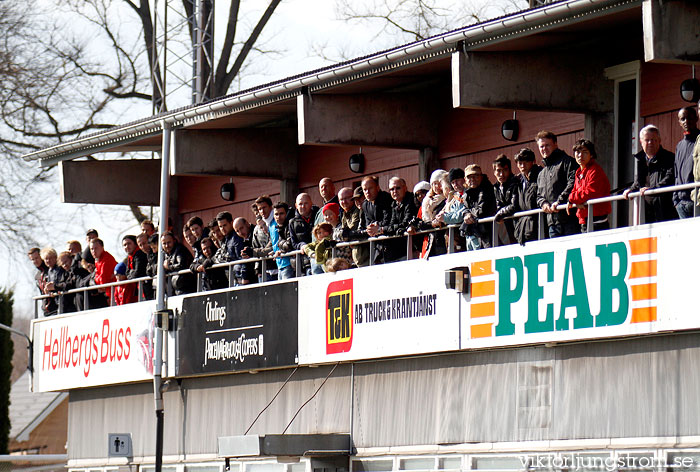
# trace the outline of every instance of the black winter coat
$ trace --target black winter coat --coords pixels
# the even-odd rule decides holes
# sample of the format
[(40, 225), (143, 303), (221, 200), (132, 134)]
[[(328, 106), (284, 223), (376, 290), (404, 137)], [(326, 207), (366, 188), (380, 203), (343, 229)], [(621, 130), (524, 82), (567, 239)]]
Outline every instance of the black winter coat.
[[(418, 210), (415, 204), (413, 193), (407, 192), (400, 204), (392, 200), (391, 211), (391, 216), (389, 224), (382, 228), (385, 235), (403, 235), (408, 229), (411, 224), (417, 226), (416, 218)], [(403, 238), (396, 238), (387, 242), (385, 252), (385, 260), (386, 262), (399, 260), (406, 257), (406, 240)]]
[[(250, 283), (257, 282), (257, 276), (255, 272), (255, 263), (251, 262), (249, 263), (237, 264), (233, 266), (234, 268), (234, 274), (236, 278), (250, 282)], [(244, 249), (248, 248), (248, 250), (252, 255), (252, 244), (253, 230), (252, 225), (249, 228), (249, 234), (247, 239), (244, 239), (237, 235), (234, 239), (235, 260), (247, 259), (243, 254)]]
[[(182, 270), (189, 269), (193, 260), (193, 256), (186, 247), (177, 242), (171, 254), (166, 254), (165, 259), (168, 264), (168, 268), (167, 273), (177, 272)], [(188, 293), (192, 293), (196, 291), (196, 282), (194, 276), (190, 273), (171, 276), (171, 284), (175, 295), (179, 295)]]
[(215, 264), (214, 257), (208, 259), (202, 255), (196, 258), (195, 258), (190, 267), (195, 276), (200, 273), (196, 271), (200, 265), (204, 267), (204, 271), (202, 274), (202, 281), (204, 290), (214, 290), (228, 287), (228, 279), (226, 269), (221, 267), (217, 268), (211, 268)]
[(302, 245), (311, 243), (313, 238), (312, 233), (314, 225), (314, 221), (319, 210), (317, 206), (313, 206), (310, 214), (308, 220), (301, 216), (300, 212), (296, 211), (294, 217), (289, 221), (288, 226), (289, 236), (294, 249), (301, 249)]
[[(477, 220), (495, 215), (496, 211), (496, 200), (492, 185), (485, 174), (483, 175), (481, 183), (476, 189), (469, 188), (465, 191), (464, 200), (464, 204), (466, 208), (465, 215), (470, 212)], [(479, 222), (472, 224), (462, 224), (459, 231), (465, 236), (475, 236), (480, 239), (483, 247), (491, 247), (492, 223), (484, 224)]]
[[(543, 160), (545, 166), (539, 174), (537, 184), (538, 190), (537, 203), (540, 208), (546, 203), (553, 204), (559, 204), (568, 202), (569, 195), (573, 188), (575, 181), (575, 173), (578, 166), (575, 160), (560, 149), (556, 149), (550, 156)], [(557, 222), (564, 225), (573, 221), (578, 225), (578, 220), (575, 213), (567, 214), (566, 210), (561, 210), (556, 213), (547, 214), (547, 224), (551, 225)]]
[[(636, 174), (635, 180), (631, 188), (632, 191), (636, 191), (643, 187), (658, 188), (675, 185), (675, 172), (674, 168), (675, 154), (661, 147), (656, 155), (647, 162), (645, 151), (641, 151), (634, 156), (635, 160)], [(646, 223), (665, 221), (677, 219), (678, 215), (673, 204), (672, 191), (657, 195), (645, 196), (645, 209)]]
[[(518, 189), (516, 197), (516, 212), (539, 209), (537, 202), (538, 186), (537, 188), (538, 176), (542, 170), (541, 166), (535, 164), (530, 171), (528, 180), (521, 173), (518, 177)], [(529, 241), (533, 241), (538, 239), (538, 227), (539, 215), (534, 215), (520, 217), (515, 221), (514, 230), (515, 239), (522, 245)]]
[[(312, 233), (316, 216), (319, 211), (318, 207), (312, 205), (312, 210), (309, 216), (308, 221), (300, 215), (298, 211), (295, 210), (294, 217), (290, 219), (287, 225), (288, 237), (292, 247), (292, 250), (299, 250), (303, 245), (311, 243), (313, 239)], [(310, 267), (310, 258), (306, 255), (302, 255), (302, 267), (305, 269)], [(296, 270), (296, 262), (293, 264)], [(297, 259), (293, 258), (294, 262)]]
[(391, 198), (390, 194), (381, 190), (373, 203), (367, 200), (363, 202), (359, 231), (364, 232), (370, 224), (376, 222), (382, 229), (387, 227), (391, 224), (393, 198)]
[[(519, 180), (516, 176), (511, 174), (511, 175), (502, 186), (497, 180), (493, 185), (496, 201), (496, 215), (499, 219), (503, 217), (512, 215), (516, 210), (518, 194), (518, 186)], [(509, 219), (504, 221), (511, 242), (514, 241), (514, 221)]]

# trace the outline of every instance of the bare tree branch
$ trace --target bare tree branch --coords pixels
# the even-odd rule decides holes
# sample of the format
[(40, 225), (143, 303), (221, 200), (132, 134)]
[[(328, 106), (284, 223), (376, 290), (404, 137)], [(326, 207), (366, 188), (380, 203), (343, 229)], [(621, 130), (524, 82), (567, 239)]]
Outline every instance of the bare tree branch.
[(266, 10), (245, 42), (234, 63), (223, 79), (220, 83), (215, 84), (215, 90), (218, 95), (224, 95), (227, 91), (233, 79), (239, 72), (242, 65), (270, 18), (281, 1), (282, 0), (271, 0)]

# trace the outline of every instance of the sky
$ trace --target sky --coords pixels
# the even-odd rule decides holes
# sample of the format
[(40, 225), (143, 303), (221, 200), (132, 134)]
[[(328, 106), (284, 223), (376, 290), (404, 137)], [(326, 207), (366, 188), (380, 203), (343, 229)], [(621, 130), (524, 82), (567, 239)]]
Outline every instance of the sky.
[[(262, 47), (278, 52), (253, 59), (242, 79), (233, 85), (230, 93), (332, 64), (329, 59), (344, 60), (412, 41), (410, 36), (401, 37), (383, 30), (385, 23), (378, 21), (364, 23), (339, 20), (335, 2), (330, 0), (282, 0), (262, 35)], [(125, 234), (138, 234), (139, 228), (127, 207), (100, 205), (83, 205), (60, 203), (60, 185), (55, 175), (53, 181), (44, 184), (50, 217), (34, 237), (41, 246), (51, 246), (60, 251), (65, 249), (67, 240), (75, 239), (84, 244), (85, 232), (89, 227), (97, 229), (105, 243), (105, 249), (120, 260), (124, 257), (120, 242)], [(0, 247), (0, 259), (6, 262), (0, 266), (0, 286), (13, 287), (15, 291), (15, 317), (33, 317), (32, 297), (38, 293), (33, 280), (34, 270), (26, 256), (26, 249), (17, 250)], [(48, 9), (74, 34), (78, 35), (89, 28), (89, 24), (54, 7), (54, 0), (39, 0), (39, 6)], [(137, 26), (127, 8), (113, 11), (109, 19), (120, 26), (120, 32), (137, 40)], [(146, 117), (150, 111), (148, 105), (122, 107), (115, 110), (114, 123), (123, 123)], [(481, 5), (481, 14), (488, 18), (503, 14), (503, 7), (510, 4), (510, 0), (473, 0)], [(266, 2), (258, 1), (243, 2), (242, 16), (244, 23), (251, 25), (256, 22)], [(215, 39), (224, 35), (228, 1), (219, 0), (215, 12)], [(169, 109), (190, 104), (190, 91), (182, 88), (176, 95), (168, 99)], [(172, 65), (186, 76), (189, 64)], [(142, 208), (145, 213), (153, 212), (157, 219), (158, 209)], [(464, 22), (447, 25), (449, 29), (465, 26)], [(449, 1), (438, 1), (448, 8), (455, 8)], [(519, 0), (521, 9), (527, 7), (526, 0)], [(360, 4), (371, 0), (352, 0)], [(99, 47), (91, 42), (90, 47)]]

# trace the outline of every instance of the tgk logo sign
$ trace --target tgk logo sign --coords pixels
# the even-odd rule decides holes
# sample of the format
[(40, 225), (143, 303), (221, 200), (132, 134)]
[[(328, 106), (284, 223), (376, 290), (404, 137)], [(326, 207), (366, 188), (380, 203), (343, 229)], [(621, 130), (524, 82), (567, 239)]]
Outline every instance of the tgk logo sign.
[(351, 279), (329, 283), (326, 298), (326, 354), (332, 354), (346, 352), (350, 351), (352, 346), (353, 328), (353, 281)]

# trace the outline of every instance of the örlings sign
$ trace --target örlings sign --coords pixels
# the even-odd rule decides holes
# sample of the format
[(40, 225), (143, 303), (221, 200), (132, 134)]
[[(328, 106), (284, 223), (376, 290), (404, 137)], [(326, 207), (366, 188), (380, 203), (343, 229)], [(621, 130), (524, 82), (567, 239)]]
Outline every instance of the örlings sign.
[(177, 375), (182, 376), (273, 368), (296, 365), (298, 361), (298, 291), (296, 282), (286, 283), (186, 298), (183, 301), (179, 332), (179, 358)]

